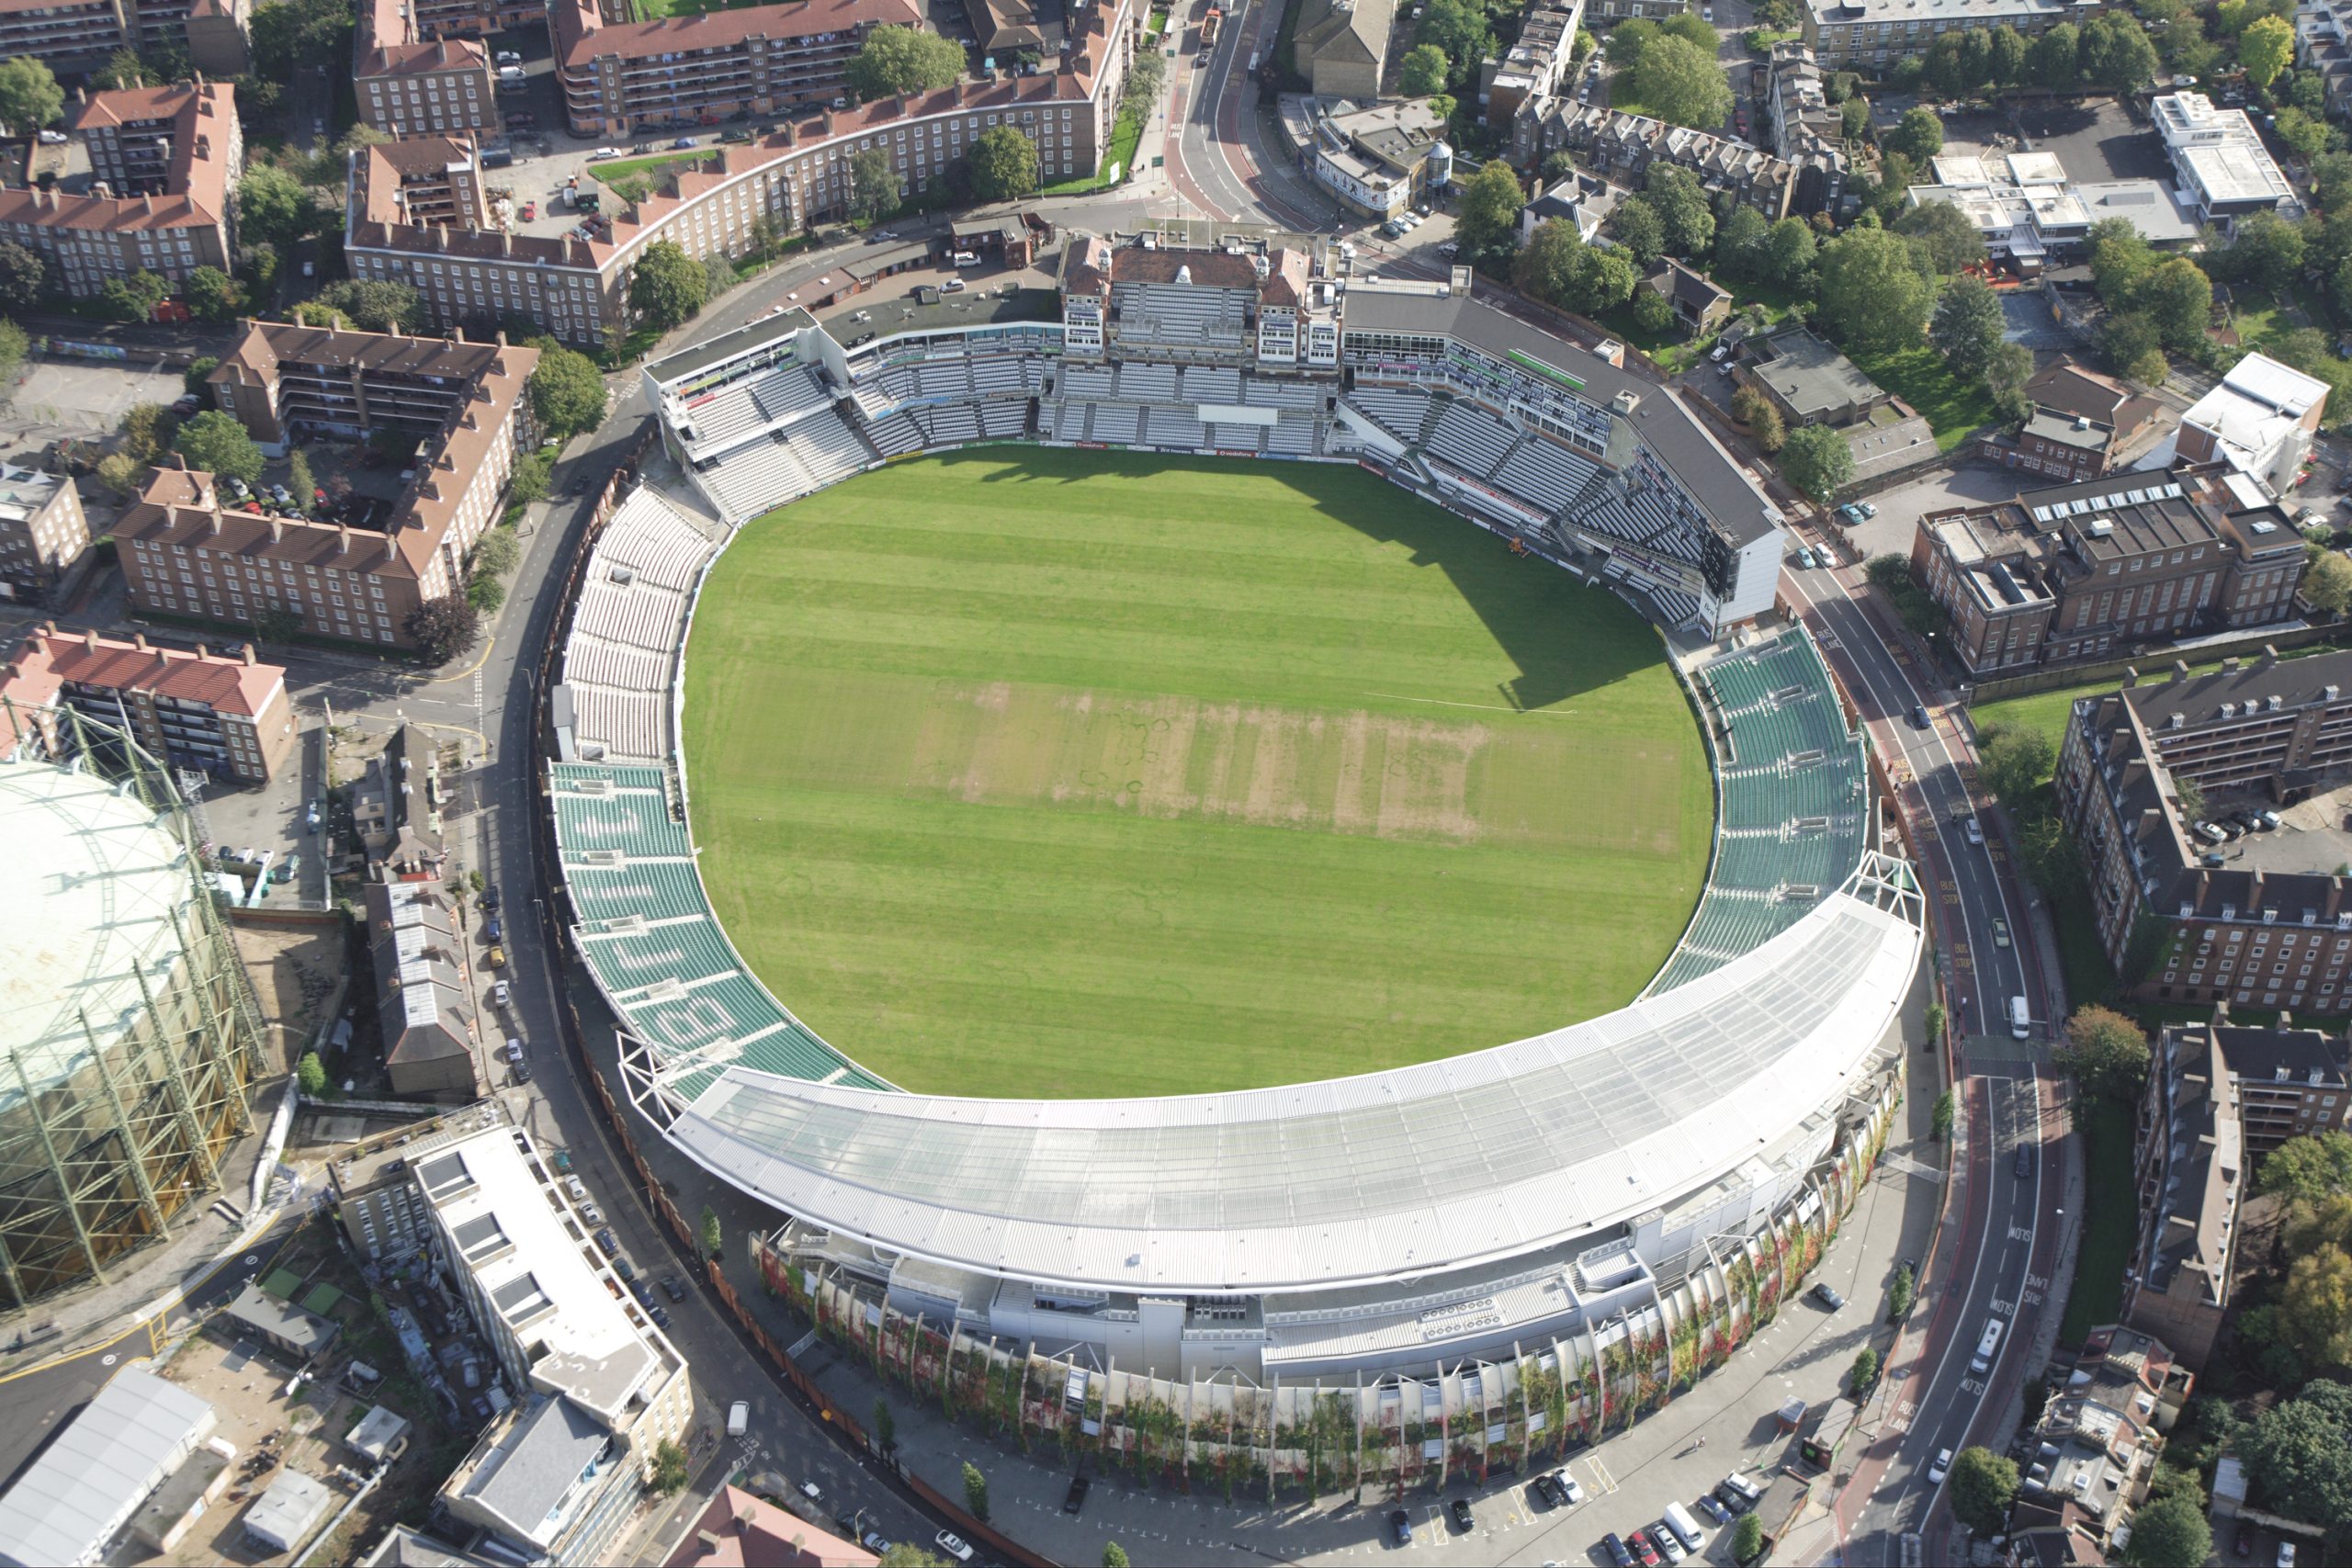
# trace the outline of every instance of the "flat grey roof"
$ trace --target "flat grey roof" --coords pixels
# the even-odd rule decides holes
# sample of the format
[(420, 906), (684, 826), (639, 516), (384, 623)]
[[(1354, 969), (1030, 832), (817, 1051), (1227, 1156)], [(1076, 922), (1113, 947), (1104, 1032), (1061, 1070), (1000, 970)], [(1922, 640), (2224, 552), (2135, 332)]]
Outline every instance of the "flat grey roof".
[(1735, 459), (1709, 435), (1672, 389), (1620, 368), (1532, 325), (1470, 298), (1351, 288), (1345, 295), (1343, 323), (1347, 330), (1454, 335), (1501, 359), (1517, 354), (1541, 362), (1582, 382), (1586, 399), (1604, 407), (1621, 392), (1632, 391), (1639, 400), (1627, 422), (1643, 445), (1669, 469), (1725, 539), (1737, 547), (1767, 536), (1776, 525), (1762, 494), (1751, 485)]
[(662, 386), (815, 324), (808, 313), (796, 307), (777, 311), (719, 336), (691, 346), (647, 367), (647, 373)]
[(92, 1558), (214, 1422), (213, 1410), (201, 1397), (154, 1374), (130, 1368), (118, 1373), (65, 1427), (0, 1500), (0, 1561), (14, 1565), (74, 1564)]
[(465, 1486), (465, 1495), (513, 1525), (519, 1539), (542, 1545), (549, 1517), (580, 1475), (605, 1447), (609, 1434), (587, 1412), (563, 1396), (541, 1397), (522, 1415)]

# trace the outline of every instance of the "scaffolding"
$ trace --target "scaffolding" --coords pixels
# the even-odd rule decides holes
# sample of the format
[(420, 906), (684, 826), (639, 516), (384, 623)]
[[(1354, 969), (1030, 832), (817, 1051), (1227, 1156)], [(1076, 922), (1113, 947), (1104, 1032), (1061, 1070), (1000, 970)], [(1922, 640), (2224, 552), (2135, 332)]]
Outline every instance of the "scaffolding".
[[(258, 1004), (213, 891), (198, 828), (177, 778), (121, 728), (62, 705), (33, 712), (11, 705), (0, 718), (0, 737), (15, 744), (0, 772), (0, 791), (31, 819), (43, 849), (0, 863), (0, 897), (38, 929), (54, 901), (58, 944), (85, 943), (84, 973), (33, 971), (33, 983), (52, 990), (28, 998), (24, 1032), (8, 1039), (0, 1070), (0, 1311), (20, 1307), (62, 1289), (107, 1277), (130, 1253), (188, 1220), (221, 1190), (229, 1146), (254, 1129), (249, 1089), (268, 1070)], [(69, 925), (103, 927), (67, 934)]]

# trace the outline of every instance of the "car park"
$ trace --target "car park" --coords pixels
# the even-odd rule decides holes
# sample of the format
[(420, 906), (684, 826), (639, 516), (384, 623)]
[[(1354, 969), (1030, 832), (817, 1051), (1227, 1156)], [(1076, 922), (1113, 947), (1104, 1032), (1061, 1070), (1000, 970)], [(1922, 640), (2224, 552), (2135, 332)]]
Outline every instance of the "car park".
[(1826, 1309), (1832, 1312), (1839, 1310), (1846, 1304), (1845, 1298), (1826, 1281), (1815, 1283), (1809, 1293), (1813, 1299)]
[(1474, 1529), (1474, 1518), (1469, 1499), (1458, 1496), (1450, 1500), (1447, 1506), (1448, 1514), (1455, 1529), (1465, 1533)]
[(1091, 1487), (1091, 1480), (1083, 1475), (1074, 1475), (1066, 1493), (1061, 1511), (1071, 1516), (1077, 1516), (1081, 1513), (1087, 1495)]
[(1410, 1515), (1405, 1509), (1394, 1509), (1386, 1516), (1393, 1544), (1401, 1547), (1410, 1546), (1414, 1540)]

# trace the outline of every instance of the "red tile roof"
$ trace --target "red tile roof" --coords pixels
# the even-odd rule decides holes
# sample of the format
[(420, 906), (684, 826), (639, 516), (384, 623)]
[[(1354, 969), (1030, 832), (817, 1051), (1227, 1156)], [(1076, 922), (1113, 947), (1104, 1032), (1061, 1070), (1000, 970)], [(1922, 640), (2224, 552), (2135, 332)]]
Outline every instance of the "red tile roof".
[(580, 67), (606, 57), (641, 58), (737, 47), (753, 37), (785, 39), (850, 31), (863, 26), (897, 25), (921, 27), (923, 14), (913, 0), (797, 0), (788, 4), (713, 11), (635, 23), (602, 24), (593, 1), (583, 6), (568, 0), (560, 0), (551, 12), (557, 23), (556, 46), (560, 63), (566, 68)]
[(66, 682), (202, 703), (219, 712), (256, 717), (284, 686), (284, 668), (253, 661), (250, 644), (242, 657), (151, 647), (142, 637), (128, 642), (57, 631), (51, 623), (31, 632), (12, 654), (0, 676), (0, 696), (23, 705), (38, 707), (51, 703)]

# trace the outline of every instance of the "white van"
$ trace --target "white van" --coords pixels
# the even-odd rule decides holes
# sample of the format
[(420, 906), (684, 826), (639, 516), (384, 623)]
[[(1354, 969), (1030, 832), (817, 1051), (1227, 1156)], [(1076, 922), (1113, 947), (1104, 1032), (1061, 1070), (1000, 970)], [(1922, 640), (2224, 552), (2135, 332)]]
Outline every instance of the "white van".
[(750, 1407), (747, 1402), (738, 1401), (731, 1404), (729, 1413), (726, 1430), (729, 1437), (742, 1437), (747, 1431)]
[(1696, 1553), (1702, 1550), (1704, 1539), (1700, 1525), (1689, 1511), (1679, 1501), (1669, 1501), (1663, 1509), (1662, 1521), (1690, 1552)]
[(2030, 1023), (2028, 999), (2022, 995), (2012, 997), (2009, 1009), (2011, 1030), (2014, 1038), (2020, 1040), (2029, 1039), (2030, 1032)]
[(1981, 1375), (1988, 1371), (2003, 1334), (2005, 1325), (2001, 1320), (1995, 1318), (1988, 1320), (1983, 1331), (1975, 1354), (1971, 1362), (1971, 1371)]

